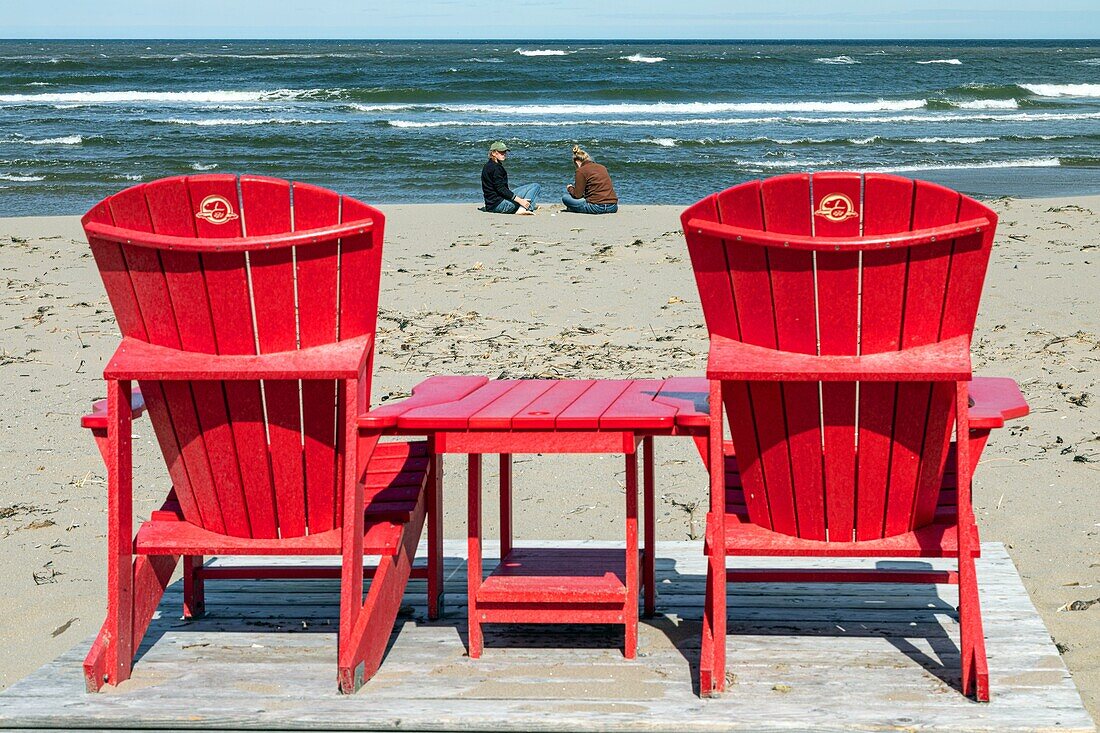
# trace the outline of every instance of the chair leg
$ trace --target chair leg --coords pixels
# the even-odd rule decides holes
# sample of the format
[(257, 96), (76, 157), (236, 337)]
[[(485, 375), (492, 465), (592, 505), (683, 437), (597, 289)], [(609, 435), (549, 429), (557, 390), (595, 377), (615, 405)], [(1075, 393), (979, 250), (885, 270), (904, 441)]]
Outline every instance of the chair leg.
[(106, 618), (84, 661), (85, 684), (88, 692), (98, 692), (105, 684), (117, 685), (131, 677), (133, 653), (138, 649), (171, 578), (179, 556), (139, 556), (117, 575), (108, 578), (108, 606)]
[(183, 619), (197, 619), (205, 615), (204, 581), (201, 575), (201, 569), (203, 565), (204, 556), (183, 556), (183, 565), (184, 594), (183, 611)]
[(969, 696), (973, 695), (978, 702), (986, 702), (990, 701), (989, 677), (977, 584), (975, 565), (973, 557), (960, 557), (959, 564), (959, 589), (960, 601), (959, 606), (962, 676), (962, 694)]
[(340, 639), (338, 680), (340, 692), (351, 695), (377, 673), (389, 643), (411, 573), (416, 551), (425, 521), (426, 502), (423, 498), (403, 530), (395, 555), (381, 557), (370, 583), (368, 591), (349, 634)]
[(442, 543), (443, 539), (442, 511), (443, 473), (442, 457), (435, 453), (434, 444), (429, 444), (430, 471), (428, 477), (428, 582), (428, 620), (438, 620), (444, 614), (444, 584)]
[(714, 648), (713, 617), (714, 613), (711, 572), (708, 563), (702, 624), (702, 635), (699, 668), (699, 692), (701, 697), (708, 697), (714, 695)]
[(725, 558), (724, 554), (715, 554), (708, 558), (707, 588), (706, 593), (709, 601), (707, 605), (712, 609), (710, 618), (711, 646), (711, 684), (709, 688), (701, 688), (701, 695), (706, 696), (714, 696), (725, 691), (726, 643), (727, 614)]

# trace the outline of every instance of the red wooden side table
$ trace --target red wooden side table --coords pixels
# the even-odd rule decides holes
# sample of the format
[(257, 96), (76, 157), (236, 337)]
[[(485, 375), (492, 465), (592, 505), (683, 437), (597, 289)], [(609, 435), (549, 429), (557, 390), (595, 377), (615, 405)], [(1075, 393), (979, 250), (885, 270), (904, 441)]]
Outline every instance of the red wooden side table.
[[(655, 611), (654, 564), (655, 532), (653, 438), (660, 435), (694, 436), (704, 450), (709, 416), (706, 408), (707, 382), (701, 378), (676, 378), (665, 380), (490, 380), (484, 377), (433, 377), (418, 385), (409, 399), (371, 411), (371, 425), (398, 434), (430, 435), (435, 452), (468, 454), (468, 533), (469, 655), (477, 659), (483, 648), (482, 623), (603, 623), (624, 625), (624, 656), (636, 657), (639, 591), (643, 590), (646, 615)], [(512, 541), (511, 456), (519, 453), (623, 454), (626, 461), (625, 550), (580, 548), (515, 548)], [(481, 513), (482, 454), (495, 453), (500, 455), (501, 562), (483, 581)], [(643, 457), (643, 547), (639, 548), (637, 451), (641, 445)], [(460, 398), (442, 398), (444, 387), (454, 396), (456, 382), (468, 388)]]

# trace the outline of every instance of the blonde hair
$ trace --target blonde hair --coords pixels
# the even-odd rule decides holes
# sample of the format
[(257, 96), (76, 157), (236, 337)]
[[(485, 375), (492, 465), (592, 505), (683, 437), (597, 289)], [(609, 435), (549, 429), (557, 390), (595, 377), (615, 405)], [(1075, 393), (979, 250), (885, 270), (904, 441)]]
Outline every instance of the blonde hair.
[(586, 162), (591, 160), (591, 156), (578, 145), (574, 145), (572, 149), (572, 155), (574, 161)]

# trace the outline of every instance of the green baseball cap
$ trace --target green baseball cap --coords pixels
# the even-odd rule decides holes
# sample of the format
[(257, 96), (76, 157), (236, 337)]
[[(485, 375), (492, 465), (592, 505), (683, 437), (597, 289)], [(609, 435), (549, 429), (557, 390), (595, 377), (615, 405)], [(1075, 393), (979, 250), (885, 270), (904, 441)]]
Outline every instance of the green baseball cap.
[(498, 141), (491, 144), (490, 149), (489, 147), (490, 152), (507, 152), (509, 149), (505, 142)]

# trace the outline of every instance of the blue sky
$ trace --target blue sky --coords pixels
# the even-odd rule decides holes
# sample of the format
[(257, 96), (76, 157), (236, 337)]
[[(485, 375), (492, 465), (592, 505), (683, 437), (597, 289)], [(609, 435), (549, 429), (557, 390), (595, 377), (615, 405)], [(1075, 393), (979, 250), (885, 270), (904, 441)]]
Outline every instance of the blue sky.
[(879, 38), (916, 39), (957, 38), (1100, 38), (1100, 0), (955, 0), (782, 0), (750, 3), (731, 0), (524, 0), (422, 0), (411, 2), (355, 2), (351, 0), (192, 0), (176, 3), (129, 0), (52, 0), (48, 1), (4, 0), (0, 5), (0, 38), (175, 38), (528, 39), (667, 39), (690, 38), (734, 39)]

